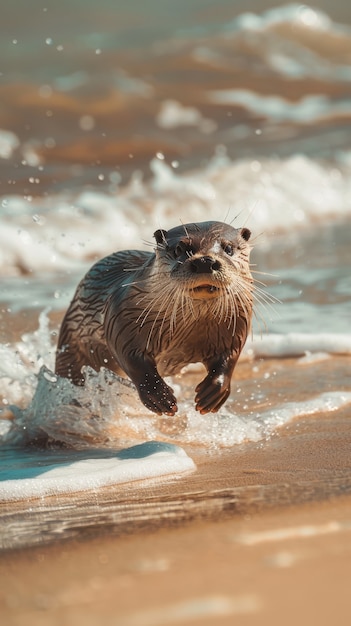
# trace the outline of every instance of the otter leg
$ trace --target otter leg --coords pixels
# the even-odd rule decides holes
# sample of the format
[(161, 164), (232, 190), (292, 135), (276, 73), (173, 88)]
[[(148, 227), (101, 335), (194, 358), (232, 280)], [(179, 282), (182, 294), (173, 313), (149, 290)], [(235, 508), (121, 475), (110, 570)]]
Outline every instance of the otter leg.
[(58, 349), (56, 354), (55, 373), (62, 377), (68, 378), (76, 385), (84, 385), (84, 377), (81, 371), (82, 366), (85, 364), (85, 360), (81, 358), (80, 354), (78, 350), (72, 349), (67, 344)]
[(203, 414), (210, 412), (217, 412), (227, 399), (230, 393), (231, 381), (232, 374), (238, 358), (236, 353), (234, 357), (225, 355), (212, 361), (205, 363), (208, 371), (208, 375), (197, 386), (195, 390), (196, 394), (195, 398), (196, 410)]
[(125, 362), (123, 369), (131, 379), (135, 385), (138, 391), (140, 399), (147, 408), (158, 415), (166, 414), (172, 416), (176, 413), (178, 409), (176, 399), (171, 388), (167, 385), (158, 372), (155, 363), (149, 358), (142, 355), (139, 356), (133, 355), (127, 364)]

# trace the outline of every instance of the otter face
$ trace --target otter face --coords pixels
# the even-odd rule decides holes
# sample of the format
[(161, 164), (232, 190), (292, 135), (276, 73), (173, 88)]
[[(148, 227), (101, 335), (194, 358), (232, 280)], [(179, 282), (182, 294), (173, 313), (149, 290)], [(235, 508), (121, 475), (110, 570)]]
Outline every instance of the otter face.
[(174, 228), (169, 231), (159, 230), (154, 234), (157, 244), (156, 254), (170, 265), (170, 273), (171, 279), (182, 285), (183, 290), (186, 289), (190, 298), (197, 300), (206, 300), (219, 297), (233, 285), (235, 276), (249, 276), (249, 259), (250, 247), (248, 243), (251, 233), (247, 228), (235, 229), (229, 225), (218, 222), (204, 222), (197, 224), (188, 224)]

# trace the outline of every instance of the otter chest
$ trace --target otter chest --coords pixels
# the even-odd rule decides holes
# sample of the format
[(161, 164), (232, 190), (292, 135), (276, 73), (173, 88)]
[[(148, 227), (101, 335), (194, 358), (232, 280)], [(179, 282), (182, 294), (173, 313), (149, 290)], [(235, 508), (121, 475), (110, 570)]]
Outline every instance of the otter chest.
[(186, 326), (176, 332), (162, 345), (159, 353), (154, 355), (158, 371), (161, 376), (173, 375), (177, 373), (185, 366), (191, 363), (205, 362), (213, 358), (218, 354), (231, 348), (232, 333), (224, 326), (209, 320), (199, 320), (197, 324)]

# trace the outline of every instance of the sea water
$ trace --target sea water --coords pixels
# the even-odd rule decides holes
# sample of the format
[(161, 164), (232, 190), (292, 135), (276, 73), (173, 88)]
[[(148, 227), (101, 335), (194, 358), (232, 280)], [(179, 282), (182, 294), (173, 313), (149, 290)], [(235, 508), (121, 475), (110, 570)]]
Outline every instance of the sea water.
[[(62, 483), (70, 491), (108, 483), (121, 480), (123, 461), (119, 450), (157, 441), (155, 450), (147, 447), (143, 465), (137, 456), (138, 478), (187, 472), (195, 467), (183, 447), (198, 446), (216, 453), (247, 441), (263, 441), (296, 417), (327, 411), (334, 412), (351, 403), (348, 369), (351, 350), (351, 249), (351, 13), (342, 3), (334, 5), (333, 16), (307, 5), (285, 4), (271, 9), (268, 2), (255, 2), (250, 13), (222, 0), (213, 11), (203, 12), (200, 2), (177, 3), (176, 15), (171, 2), (140, 8), (145, 19), (132, 28), (130, 9), (105, 1), (97, 5), (76, 2), (67, 25), (63, 7), (54, 11), (35, 2), (35, 14), (28, 16), (34, 29), (18, 24), (1, 44), (5, 66), (0, 94), (3, 106), (0, 116), (0, 163), (2, 170), (0, 213), (1, 335), (0, 358), (0, 449), (4, 470), (0, 497), (9, 499), (60, 491)], [(234, 378), (231, 397), (217, 415), (200, 416), (194, 409), (194, 382), (204, 374), (196, 365), (170, 381), (179, 400), (178, 416), (160, 420), (141, 405), (133, 386), (105, 371), (88, 371), (86, 389), (77, 389), (54, 374), (54, 359), (59, 323), (81, 277), (96, 259), (123, 248), (153, 249), (153, 231), (188, 221), (221, 220), (252, 229), (252, 263), (256, 285), (254, 330), (244, 351), (245, 377)], [(63, 443), (75, 450), (105, 450), (106, 466), (99, 460), (99, 481), (81, 480), (87, 469), (81, 462), (59, 482), (54, 465), (68, 466), (64, 452), (31, 453), (29, 462), (23, 447), (46, 440)], [(335, 355), (345, 356), (345, 368), (336, 367)], [(285, 377), (282, 383), (277, 358), (284, 361)], [(30, 472), (42, 462), (47, 469), (46, 473)], [(134, 480), (133, 473), (124, 472), (125, 481)], [(115, 466), (112, 472), (110, 452), (115, 452)], [(27, 491), (22, 485), (27, 469)]]

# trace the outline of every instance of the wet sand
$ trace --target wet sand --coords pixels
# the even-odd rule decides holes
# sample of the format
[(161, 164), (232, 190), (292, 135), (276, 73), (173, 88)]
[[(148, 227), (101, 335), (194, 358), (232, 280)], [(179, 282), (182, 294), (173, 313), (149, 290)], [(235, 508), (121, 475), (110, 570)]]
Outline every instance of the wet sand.
[(350, 591), (351, 559), (351, 497), (346, 497), (317, 504), (312, 504), (261, 513), (241, 515), (219, 522), (199, 522), (175, 529), (164, 528), (156, 532), (120, 537), (106, 537), (82, 543), (76, 542), (3, 555), (0, 562), (2, 623), (11, 626), (34, 626), (64, 624), (139, 626), (153, 626), (169, 624), (291, 624), (348, 625), (351, 617)]
[(1, 518), (3, 545), (19, 549), (3, 551), (0, 559), (2, 623), (19, 626), (62, 624), (115, 624), (129, 626), (168, 624), (233, 624), (296, 624), (298, 619), (307, 624), (350, 624), (351, 606), (349, 591), (351, 571), (351, 432), (350, 409), (341, 410), (291, 422), (268, 441), (243, 444), (225, 452), (210, 453), (188, 450), (198, 464), (198, 471), (182, 479), (112, 488), (64, 499), (56, 497), (2, 506)]

